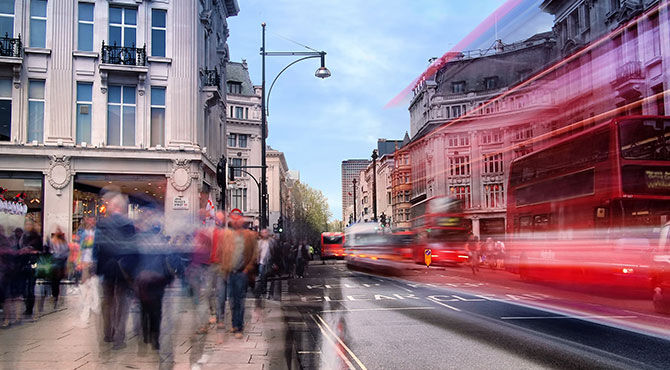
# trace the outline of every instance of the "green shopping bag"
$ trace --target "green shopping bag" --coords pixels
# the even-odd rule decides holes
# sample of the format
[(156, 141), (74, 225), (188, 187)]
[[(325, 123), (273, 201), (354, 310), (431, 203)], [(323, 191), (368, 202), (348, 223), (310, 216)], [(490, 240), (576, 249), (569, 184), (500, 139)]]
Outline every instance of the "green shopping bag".
[(54, 263), (53, 259), (51, 255), (41, 255), (37, 261), (35, 270), (36, 278), (44, 279), (48, 279), (51, 277), (54, 267)]

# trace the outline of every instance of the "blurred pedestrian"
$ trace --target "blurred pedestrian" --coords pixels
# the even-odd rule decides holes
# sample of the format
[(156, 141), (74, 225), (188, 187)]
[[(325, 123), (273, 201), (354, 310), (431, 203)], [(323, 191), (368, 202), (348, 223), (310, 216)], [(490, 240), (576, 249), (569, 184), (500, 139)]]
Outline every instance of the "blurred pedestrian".
[(301, 240), (297, 248), (296, 253), (296, 271), (295, 273), (298, 278), (303, 278), (306, 270), (309, 258), (309, 254), (308, 247), (305, 241)]
[(473, 275), (479, 271), (480, 246), (478, 237), (471, 233), (469, 236), (467, 241), (465, 245), (465, 249), (468, 254), (468, 259)]
[(10, 245), (10, 238), (7, 238), (4, 233), (4, 227), (0, 224), (0, 295), (2, 296), (3, 318), (0, 326), (4, 328), (16, 323), (20, 321), (19, 314), (19, 310), (21, 291), (20, 268), (18, 261), (18, 252)]
[(95, 274), (94, 256), (93, 251), (95, 236), (95, 218), (88, 216), (84, 218), (80, 228), (75, 235), (79, 245), (79, 255), (76, 264), (81, 276), (81, 283), (79, 284), (80, 292), (80, 324), (83, 326), (87, 324), (91, 313), (99, 313), (100, 309), (99, 286), (99, 280)]
[(137, 257), (136, 233), (134, 223), (126, 216), (127, 208), (127, 200), (124, 195), (109, 190), (103, 197), (107, 202), (107, 216), (98, 221), (94, 241), (94, 247), (98, 259), (96, 271), (102, 280), (103, 294), (102, 312), (103, 316), (103, 333), (105, 342), (114, 342), (113, 349), (120, 349), (125, 347), (125, 332), (128, 315), (129, 297), (131, 290), (131, 276)]
[(219, 247), (219, 260), (222, 267), (222, 273), (229, 276), (228, 283), (228, 288), (230, 293), (232, 316), (232, 326), (231, 331), (235, 333), (235, 337), (239, 339), (243, 337), (242, 333), (244, 329), (244, 302), (249, 282), (249, 278), (253, 273), (253, 269), (257, 259), (257, 239), (256, 234), (252, 231), (244, 229), (244, 219), (241, 215), (235, 214), (231, 214), (231, 220), (232, 230), (229, 230), (222, 235), (221, 244)]
[(196, 307), (198, 326), (197, 333), (203, 334), (207, 332), (208, 328), (208, 320), (216, 311), (216, 303), (211, 301), (215, 293), (214, 289), (215, 277), (210, 269), (212, 255), (214, 228), (208, 221), (208, 211), (201, 210), (199, 216), (199, 224), (194, 233), (192, 254), (190, 263), (187, 268), (186, 275), (193, 298), (193, 302)]
[(21, 242), (22, 269), (23, 281), (23, 286), (22, 290), (25, 306), (24, 315), (28, 317), (34, 317), (35, 292), (36, 280), (36, 268), (37, 262), (44, 249), (42, 236), (36, 229), (34, 222), (27, 220), (24, 225), (24, 231), (22, 235)]
[(267, 292), (267, 276), (269, 271), (271, 259), (271, 254), (274, 240), (270, 237), (268, 229), (263, 229), (260, 234), (260, 238), (258, 242), (258, 275), (256, 285), (256, 291), (255, 293), (257, 300), (263, 297)]
[(499, 240), (495, 242), (494, 251), (495, 249), (496, 268), (503, 269), (504, 269), (505, 249), (505, 243)]
[(60, 294), (60, 288), (61, 280), (65, 277), (68, 258), (70, 250), (69, 246), (62, 228), (58, 225), (56, 225), (53, 232), (48, 240), (47, 247), (52, 259), (52, 264), (51, 273), (48, 278), (51, 289), (51, 293), (53, 298), (53, 308), (57, 310)]

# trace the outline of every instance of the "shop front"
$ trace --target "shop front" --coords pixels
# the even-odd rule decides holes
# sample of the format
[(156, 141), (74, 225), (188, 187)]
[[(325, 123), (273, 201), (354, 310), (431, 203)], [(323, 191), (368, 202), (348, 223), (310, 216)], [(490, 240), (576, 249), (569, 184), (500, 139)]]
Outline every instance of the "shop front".
[(0, 171), (0, 224), (1, 232), (6, 236), (10, 235), (17, 227), (23, 229), (27, 221), (31, 221), (34, 225), (36, 229), (42, 236), (44, 232), (43, 227), (43, 173), (35, 172)]

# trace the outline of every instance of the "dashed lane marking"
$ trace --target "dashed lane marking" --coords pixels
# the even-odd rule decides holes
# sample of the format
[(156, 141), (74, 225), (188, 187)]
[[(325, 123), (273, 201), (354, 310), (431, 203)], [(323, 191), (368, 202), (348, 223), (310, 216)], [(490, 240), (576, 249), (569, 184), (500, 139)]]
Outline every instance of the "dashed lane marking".
[(435, 307), (382, 307), (380, 308), (369, 308), (351, 309), (347, 309), (323, 310), (320, 312), (324, 313), (347, 312), (353, 312), (376, 311), (390, 311), (413, 310), (426, 310), (435, 309)]
[(636, 318), (639, 316), (627, 315), (586, 315), (582, 316), (518, 316), (500, 317), (500, 319), (505, 320), (525, 320), (548, 319), (609, 319), (613, 318), (618, 319), (629, 319)]
[(433, 298), (429, 297), (427, 299), (435, 303), (443, 306), (455, 311), (461, 312), (461, 309), (457, 308), (439, 301)]

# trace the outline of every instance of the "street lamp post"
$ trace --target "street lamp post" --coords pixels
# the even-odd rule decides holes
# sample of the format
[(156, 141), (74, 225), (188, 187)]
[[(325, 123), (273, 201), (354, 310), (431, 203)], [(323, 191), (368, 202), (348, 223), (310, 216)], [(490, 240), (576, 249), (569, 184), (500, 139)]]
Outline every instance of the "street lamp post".
[(373, 189), (372, 193), (373, 199), (373, 212), (374, 220), (376, 223), (378, 219), (377, 216), (377, 200), (376, 173), (376, 161), (378, 157), (378, 153), (376, 149), (374, 149), (372, 153), (373, 175), (372, 173), (373, 179)]
[(353, 219), (353, 223), (356, 223), (357, 219), (356, 197), (357, 188), (356, 183), (357, 185), (357, 181), (355, 178), (352, 180), (353, 184), (353, 212), (354, 216)]
[[(266, 25), (263, 21), (262, 25), (262, 46), (260, 52), (262, 59), (262, 95), (261, 108), (262, 112), (261, 117), (261, 136), (262, 140), (261, 157), (262, 164), (261, 167), (261, 207), (260, 230), (268, 226), (268, 208), (267, 175), (266, 152), (268, 102), (271, 90), (277, 80), (282, 73), (291, 66), (303, 60), (314, 58), (321, 58), (321, 66), (315, 71), (315, 76), (319, 78), (325, 78), (330, 77), (331, 73), (325, 66), (325, 57), (326, 53), (322, 51), (279, 52), (270, 52), (266, 51), (265, 39)], [(281, 70), (277, 76), (275, 77), (267, 94), (266, 93), (265, 62), (266, 56), (303, 56), (292, 62)]]

